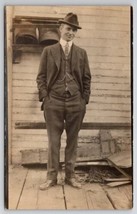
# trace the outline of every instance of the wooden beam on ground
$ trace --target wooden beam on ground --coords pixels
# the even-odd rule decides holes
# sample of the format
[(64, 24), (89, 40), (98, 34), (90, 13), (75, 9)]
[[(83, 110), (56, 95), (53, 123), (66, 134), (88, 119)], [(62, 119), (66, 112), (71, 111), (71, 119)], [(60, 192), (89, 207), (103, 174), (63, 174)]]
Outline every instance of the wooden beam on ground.
[(105, 159), (109, 161), (108, 162), (111, 166), (115, 167), (118, 171), (126, 177), (130, 179), (131, 180), (132, 179), (130, 175), (129, 175), (121, 168), (114, 163), (110, 160), (107, 158)]
[[(94, 129), (92, 130), (99, 129), (130, 129), (131, 127), (131, 123), (94, 123), (84, 122), (82, 125), (81, 129)], [(15, 128), (18, 129), (46, 129), (47, 127), (46, 128), (46, 123), (42, 122), (16, 122), (15, 124)]]
[[(106, 162), (108, 161), (104, 161), (100, 160), (96, 161), (92, 160), (94, 161), (87, 161), (89, 160), (85, 161), (81, 162), (82, 161), (78, 162), (78, 160), (75, 165), (76, 166), (107, 166), (110, 165)], [(90, 158), (90, 157), (89, 156), (89, 158)]]
[(117, 153), (110, 155), (107, 159), (107, 160), (116, 165), (123, 168), (127, 168), (132, 166), (132, 151), (128, 151), (130, 150), (126, 151), (121, 151)]
[(129, 180), (127, 181), (116, 181), (118, 182), (114, 181), (116, 182), (111, 182), (107, 183), (107, 186), (111, 187), (115, 187), (120, 186), (131, 183), (131, 181)]
[(129, 181), (129, 178), (125, 177), (121, 177), (123, 178), (103, 178), (103, 180), (105, 180), (107, 182), (111, 182), (124, 181)]

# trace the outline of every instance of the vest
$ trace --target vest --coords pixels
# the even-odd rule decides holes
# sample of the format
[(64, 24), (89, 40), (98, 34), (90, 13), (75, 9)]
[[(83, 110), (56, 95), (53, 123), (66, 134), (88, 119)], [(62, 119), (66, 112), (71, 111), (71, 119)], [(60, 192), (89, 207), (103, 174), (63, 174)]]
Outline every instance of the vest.
[(63, 96), (65, 92), (69, 92), (72, 96), (73, 95), (79, 90), (79, 88), (75, 80), (74, 79), (73, 75), (71, 71), (71, 59), (72, 47), (67, 58), (66, 60), (64, 52), (61, 46), (61, 52), (60, 50), (61, 56), (60, 70), (57, 78), (56, 81), (52, 87), (51, 91), (55, 92), (56, 93), (61, 96)]

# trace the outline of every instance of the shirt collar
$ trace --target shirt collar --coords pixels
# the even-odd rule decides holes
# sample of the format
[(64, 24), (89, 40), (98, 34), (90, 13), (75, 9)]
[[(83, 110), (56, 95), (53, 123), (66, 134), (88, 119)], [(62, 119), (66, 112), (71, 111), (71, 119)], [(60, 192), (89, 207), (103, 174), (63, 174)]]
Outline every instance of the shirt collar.
[[(65, 47), (65, 46), (67, 42), (68, 41), (66, 41), (61, 38), (60, 41), (61, 46), (64, 47)], [(68, 44), (69, 44), (69, 48), (71, 48), (73, 42), (71, 41), (69, 41)]]

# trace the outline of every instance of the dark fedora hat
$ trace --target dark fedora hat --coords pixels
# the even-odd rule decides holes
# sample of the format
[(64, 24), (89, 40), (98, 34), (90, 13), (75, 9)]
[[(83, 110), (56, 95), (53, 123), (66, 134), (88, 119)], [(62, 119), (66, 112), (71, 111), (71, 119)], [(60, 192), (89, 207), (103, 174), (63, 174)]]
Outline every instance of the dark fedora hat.
[(82, 29), (79, 25), (78, 18), (76, 14), (72, 13), (68, 13), (65, 17), (64, 19), (60, 19), (58, 22), (61, 24), (62, 23), (67, 24), (74, 27), (78, 29)]

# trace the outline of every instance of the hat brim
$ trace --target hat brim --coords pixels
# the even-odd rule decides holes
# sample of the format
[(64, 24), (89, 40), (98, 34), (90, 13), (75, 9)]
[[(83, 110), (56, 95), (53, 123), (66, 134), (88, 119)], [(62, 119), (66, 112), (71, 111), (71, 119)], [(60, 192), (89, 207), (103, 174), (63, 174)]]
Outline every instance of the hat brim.
[(82, 29), (80, 26), (73, 24), (69, 22), (63, 20), (59, 20), (58, 23), (61, 24), (62, 23), (67, 24), (78, 29)]

